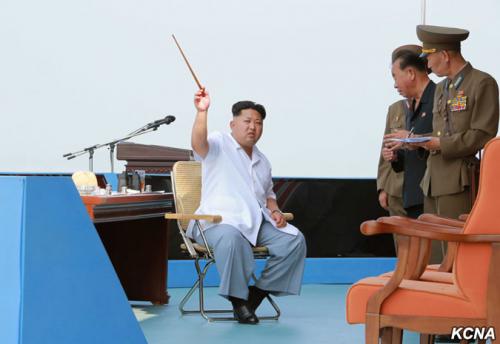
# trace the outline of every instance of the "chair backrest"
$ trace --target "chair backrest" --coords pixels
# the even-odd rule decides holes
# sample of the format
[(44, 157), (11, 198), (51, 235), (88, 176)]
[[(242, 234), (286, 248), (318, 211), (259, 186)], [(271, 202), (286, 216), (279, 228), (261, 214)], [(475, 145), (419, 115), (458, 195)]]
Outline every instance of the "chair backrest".
[[(171, 175), (175, 206), (177, 213), (192, 214), (197, 210), (200, 204), (201, 196), (201, 163), (194, 161), (179, 161), (174, 164)], [(180, 228), (185, 231), (189, 225), (189, 220), (182, 220), (178, 222)]]
[(93, 172), (87, 171), (77, 171), (72, 174), (72, 179), (77, 188), (80, 189), (80, 187), (96, 187), (98, 184), (96, 176)]
[[(481, 163), (479, 191), (476, 200), (464, 226), (464, 234), (500, 234), (500, 218), (499, 214), (500, 210), (500, 138), (495, 138), (486, 145)], [(486, 297), (490, 264), (492, 249), (490, 244), (468, 244), (460, 243), (458, 247), (455, 262), (454, 272), (456, 281), (466, 296), (471, 299), (481, 314), (486, 313)]]

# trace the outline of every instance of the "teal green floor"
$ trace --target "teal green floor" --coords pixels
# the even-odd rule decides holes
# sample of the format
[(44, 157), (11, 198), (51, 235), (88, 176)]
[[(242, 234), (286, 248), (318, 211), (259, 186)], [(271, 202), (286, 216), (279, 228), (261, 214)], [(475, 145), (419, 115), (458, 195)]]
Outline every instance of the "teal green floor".
[[(275, 298), (281, 309), (282, 315), (278, 321), (262, 321), (257, 325), (243, 325), (233, 322), (223, 322), (209, 323), (198, 315), (187, 315), (181, 317), (177, 307), (181, 299), (188, 289), (180, 288), (169, 289), (170, 298), (170, 304), (166, 306), (134, 305), (133, 310), (147, 339), (149, 344), (196, 343), (208, 344), (212, 343), (223, 344), (235, 343), (242, 344), (248, 343), (297, 344), (316, 344), (321, 343), (338, 344), (347, 343), (360, 344), (364, 343), (364, 325), (348, 325), (345, 320), (345, 296), (349, 285), (304, 285), (301, 296), (292, 296)], [(206, 288), (206, 298), (209, 306), (222, 307), (230, 307), (229, 303), (217, 294), (217, 288)], [(403, 343), (408, 344), (419, 343), (416, 333), (406, 333)], [(259, 312), (269, 314), (270, 310), (267, 304), (260, 307)], [(196, 293), (192, 298), (198, 298)]]

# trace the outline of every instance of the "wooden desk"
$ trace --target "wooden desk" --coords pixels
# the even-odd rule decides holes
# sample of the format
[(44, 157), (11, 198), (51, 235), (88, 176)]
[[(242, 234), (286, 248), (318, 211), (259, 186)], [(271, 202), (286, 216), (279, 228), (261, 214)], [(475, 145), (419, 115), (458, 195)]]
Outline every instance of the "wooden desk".
[(102, 241), (129, 300), (144, 301), (149, 301), (155, 304), (168, 304), (167, 281), (168, 240), (168, 224), (164, 217), (164, 213), (173, 211), (173, 197), (171, 193), (146, 193), (144, 194), (135, 194), (104, 196), (82, 196), (82, 199)]

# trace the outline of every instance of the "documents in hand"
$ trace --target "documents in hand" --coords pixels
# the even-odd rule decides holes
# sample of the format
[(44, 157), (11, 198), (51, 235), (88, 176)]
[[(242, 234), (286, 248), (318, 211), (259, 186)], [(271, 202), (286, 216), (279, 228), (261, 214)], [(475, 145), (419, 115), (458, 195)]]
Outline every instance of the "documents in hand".
[(390, 141), (406, 143), (420, 143), (427, 142), (431, 140), (431, 137), (412, 137), (408, 138), (391, 138), (386, 140)]

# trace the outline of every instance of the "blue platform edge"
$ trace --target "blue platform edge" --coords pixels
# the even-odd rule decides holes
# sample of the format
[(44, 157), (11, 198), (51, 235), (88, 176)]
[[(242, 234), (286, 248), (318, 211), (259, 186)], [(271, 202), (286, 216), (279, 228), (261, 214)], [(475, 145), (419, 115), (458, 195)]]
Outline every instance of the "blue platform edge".
[(0, 324), (0, 343), (38, 343), (42, 344), (63, 343), (81, 344), (94, 343), (146, 343), (146, 339), (135, 317), (110, 261), (70, 177), (26, 176), (0, 176), (0, 274), (2, 281)]
[[(371, 276), (375, 276), (388, 271), (394, 270), (396, 263), (396, 258), (306, 258), (303, 284), (351, 284), (363, 278)], [(196, 273), (193, 260), (170, 260), (168, 263), (168, 288), (191, 287), (196, 279)], [(209, 270), (205, 279), (205, 286), (219, 286), (219, 278), (215, 266), (212, 266)], [(256, 259), (256, 275), (259, 275), (265, 264), (265, 259)]]
[(19, 343), (21, 324), (21, 314), (22, 302), (21, 304), (22, 276), (21, 272), (23, 263), (22, 245), (23, 237), (22, 229), (23, 225), (25, 180), (20, 178), (0, 178), (0, 264), (1, 284), (0, 302), (1, 306), (0, 319), (0, 341), (3, 343)]

